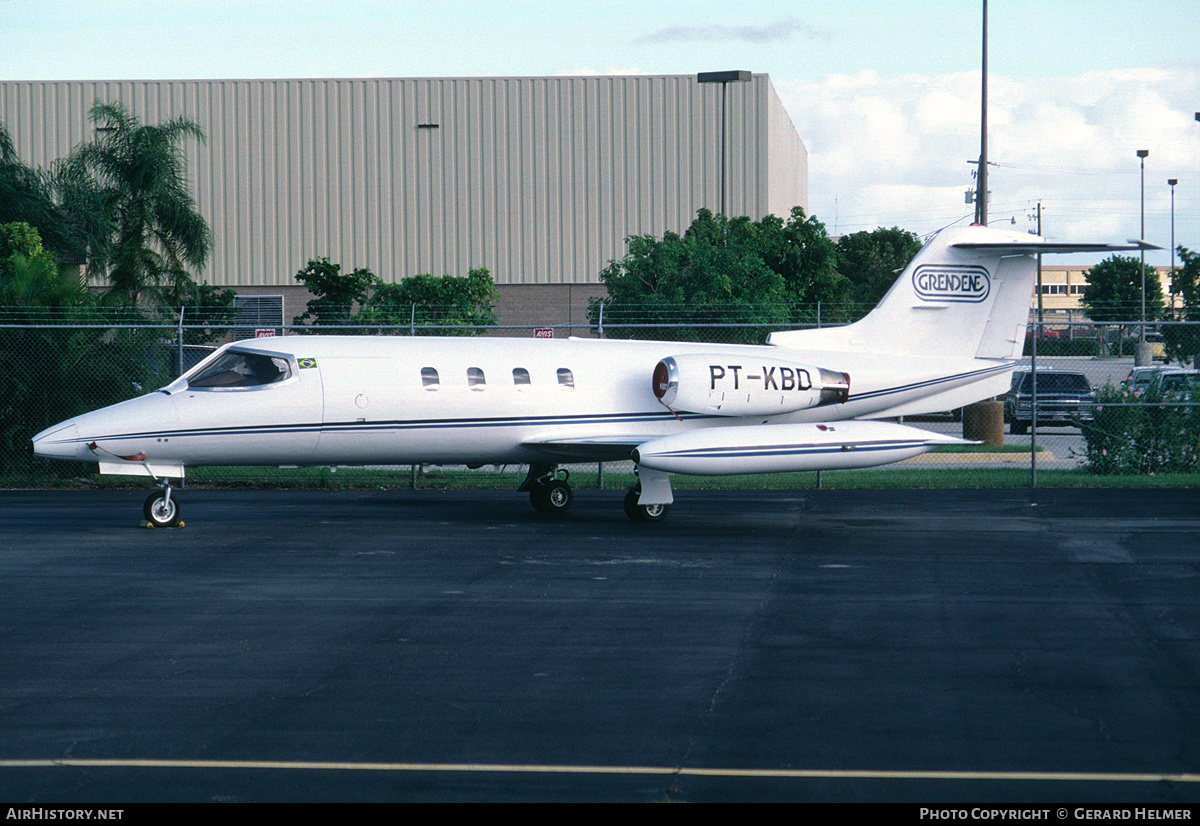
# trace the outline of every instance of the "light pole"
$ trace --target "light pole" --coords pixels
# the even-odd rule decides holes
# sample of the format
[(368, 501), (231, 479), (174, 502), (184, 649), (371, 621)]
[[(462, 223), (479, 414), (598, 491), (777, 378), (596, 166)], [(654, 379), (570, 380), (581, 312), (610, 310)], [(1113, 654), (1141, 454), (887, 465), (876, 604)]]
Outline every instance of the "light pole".
[[(1151, 361), (1150, 349), (1145, 339), (1146, 303), (1145, 270), (1145, 252), (1143, 248), (1140, 252), (1141, 291), (1141, 308), (1139, 340), (1135, 348), (1135, 366), (1148, 366)], [(1140, 240), (1144, 240), (1145, 235), (1144, 212), (1144, 168), (1145, 158), (1149, 155), (1149, 150), (1137, 150), (1136, 154), (1140, 161), (1141, 194), (1140, 199)]]
[(720, 168), (720, 213), (727, 218), (726, 209), (726, 124), (727, 117), (726, 108), (726, 87), (731, 82), (749, 82), (752, 78), (752, 72), (741, 70), (734, 71), (702, 72), (697, 74), (697, 82), (702, 84), (709, 83), (721, 83), (721, 123)]
[(982, 49), (981, 72), (981, 119), (980, 156), (977, 177), (978, 188), (976, 198), (976, 222), (987, 227), (988, 197), (987, 168), (988, 164), (987, 147), (988, 78), (987, 65), (988, 61), (987, 40), (987, 0), (982, 1)]
[(1171, 317), (1174, 317), (1175, 303), (1174, 285), (1175, 263), (1175, 187), (1178, 183), (1178, 179), (1168, 179), (1168, 183), (1171, 188), (1171, 257), (1170, 276), (1171, 280), (1170, 285), (1170, 301)]

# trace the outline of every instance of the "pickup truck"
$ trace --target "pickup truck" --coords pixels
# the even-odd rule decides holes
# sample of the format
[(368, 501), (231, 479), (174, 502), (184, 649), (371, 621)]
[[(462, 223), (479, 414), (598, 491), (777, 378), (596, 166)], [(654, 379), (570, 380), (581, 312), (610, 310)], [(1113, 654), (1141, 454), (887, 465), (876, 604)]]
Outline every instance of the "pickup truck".
[[(1078, 426), (1080, 422), (1091, 421), (1094, 417), (1095, 392), (1084, 373), (1056, 370), (1037, 370), (1037, 421), (1039, 426)], [(1027, 432), (1033, 420), (1033, 372), (1027, 369), (1014, 371), (1013, 381), (1005, 402), (1005, 418), (1010, 424), (1010, 432), (1019, 435)]]

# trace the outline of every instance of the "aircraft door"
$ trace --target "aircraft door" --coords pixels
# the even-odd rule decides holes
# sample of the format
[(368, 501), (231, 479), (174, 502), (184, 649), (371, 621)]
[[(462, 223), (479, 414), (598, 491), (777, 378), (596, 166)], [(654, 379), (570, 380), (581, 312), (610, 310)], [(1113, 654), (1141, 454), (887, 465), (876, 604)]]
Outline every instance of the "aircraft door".
[(394, 423), (400, 414), (390, 360), (383, 357), (359, 357), (352, 358), (326, 358), (322, 360), (322, 384), (324, 396), (323, 427), (316, 454), (319, 463), (377, 463), (389, 454), (395, 439)]

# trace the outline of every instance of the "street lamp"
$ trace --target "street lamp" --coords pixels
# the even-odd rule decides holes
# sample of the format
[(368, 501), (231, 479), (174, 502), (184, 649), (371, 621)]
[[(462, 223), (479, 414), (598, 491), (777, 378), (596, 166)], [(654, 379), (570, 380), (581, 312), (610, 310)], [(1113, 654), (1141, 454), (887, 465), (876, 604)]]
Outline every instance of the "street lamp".
[[(1134, 360), (1140, 362), (1142, 355), (1141, 349), (1145, 344), (1146, 299), (1144, 249), (1140, 251), (1141, 261), (1141, 323), (1140, 328), (1138, 358)], [(1149, 150), (1137, 150), (1136, 155), (1140, 159), (1141, 185), (1140, 210), (1141, 218), (1139, 239), (1144, 241), (1145, 235), (1144, 212), (1144, 162), (1149, 153)]]
[(1171, 256), (1170, 277), (1171, 315), (1174, 316), (1175, 304), (1174, 285), (1175, 263), (1175, 189), (1179, 179), (1168, 179), (1168, 184), (1171, 188)]
[(741, 70), (734, 71), (702, 72), (697, 74), (697, 82), (702, 84), (709, 83), (721, 83), (721, 123), (720, 172), (720, 213), (727, 217), (726, 207), (726, 87), (731, 82), (749, 82), (752, 78), (752, 72)]

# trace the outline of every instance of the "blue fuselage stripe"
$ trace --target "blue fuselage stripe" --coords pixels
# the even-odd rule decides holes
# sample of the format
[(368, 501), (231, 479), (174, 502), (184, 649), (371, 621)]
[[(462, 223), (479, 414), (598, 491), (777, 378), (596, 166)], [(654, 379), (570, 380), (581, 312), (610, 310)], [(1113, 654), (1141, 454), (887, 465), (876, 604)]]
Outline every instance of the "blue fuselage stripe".
[(655, 458), (703, 458), (707, 459), (760, 457), (771, 456), (813, 454), (855, 451), (884, 451), (920, 447), (924, 447), (926, 443), (918, 440), (898, 441), (893, 440), (870, 443), (830, 444), (808, 444), (699, 448), (686, 450), (659, 452), (654, 453)]
[[(342, 433), (384, 431), (401, 431), (431, 429), (498, 428), (574, 425), (606, 425), (632, 423), (659, 422), (674, 418), (674, 414), (664, 410), (664, 413), (588, 414), (556, 416), (472, 418), (333, 422), (233, 426), (133, 432), (81, 438), (76, 441), (160, 438), (177, 438), (207, 436), (260, 435), (278, 435), (304, 433)], [(696, 420), (729, 417), (714, 417), (705, 415), (681, 413), (680, 417), (686, 420)]]

